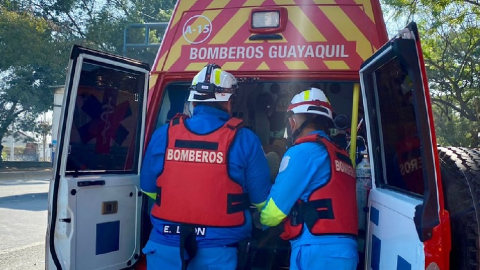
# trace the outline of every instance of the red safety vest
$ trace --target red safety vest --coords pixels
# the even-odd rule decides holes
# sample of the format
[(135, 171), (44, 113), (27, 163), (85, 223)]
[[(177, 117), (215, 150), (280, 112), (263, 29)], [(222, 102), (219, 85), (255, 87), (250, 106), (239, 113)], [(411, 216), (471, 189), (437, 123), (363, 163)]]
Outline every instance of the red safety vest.
[(398, 164), (401, 176), (408, 190), (419, 194), (423, 194), (424, 190), (423, 172), (422, 168), (420, 146), (420, 142), (419, 138), (415, 137), (409, 137), (397, 143), (396, 147)]
[(229, 149), (242, 122), (239, 118), (232, 118), (224, 125), (218, 129), (208, 134), (200, 135), (189, 130), (184, 123), (186, 116), (178, 115), (171, 120), (168, 131), (168, 143), (165, 155), (164, 170), (157, 179), (157, 198), (152, 210), (152, 215), (157, 218), (177, 223), (216, 227), (235, 227), (243, 225), (245, 221), (244, 210), (248, 209), (249, 205), (247, 194), (243, 190), (242, 186), (231, 179), (228, 172), (228, 157)]
[(330, 159), (331, 167), (331, 172), (330, 177), (326, 184), (319, 187), (309, 195), (308, 201), (304, 202), (299, 200), (292, 210), (284, 225), (284, 231), (280, 237), (288, 241), (297, 237), (302, 233), (304, 223), (313, 235), (347, 235), (356, 236), (358, 233), (358, 225), (356, 195), (356, 184), (355, 171), (349, 158), (347, 153), (339, 148), (327, 139), (315, 134), (302, 137), (296, 140), (295, 145), (307, 142), (316, 142), (322, 144), (327, 150)]

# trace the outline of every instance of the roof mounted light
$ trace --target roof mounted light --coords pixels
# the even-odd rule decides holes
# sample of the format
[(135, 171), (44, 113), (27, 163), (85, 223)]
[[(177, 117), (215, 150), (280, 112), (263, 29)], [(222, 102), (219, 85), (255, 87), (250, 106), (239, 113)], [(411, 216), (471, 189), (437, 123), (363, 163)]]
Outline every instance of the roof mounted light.
[(279, 8), (264, 8), (256, 9), (252, 10), (250, 18), (250, 32), (255, 33), (267, 34), (272, 33), (277, 33), (282, 32), (285, 28), (288, 17), (286, 8), (281, 7)]
[(268, 11), (264, 12), (258, 12), (252, 13), (252, 28), (278, 28), (280, 25), (280, 12), (278, 11)]

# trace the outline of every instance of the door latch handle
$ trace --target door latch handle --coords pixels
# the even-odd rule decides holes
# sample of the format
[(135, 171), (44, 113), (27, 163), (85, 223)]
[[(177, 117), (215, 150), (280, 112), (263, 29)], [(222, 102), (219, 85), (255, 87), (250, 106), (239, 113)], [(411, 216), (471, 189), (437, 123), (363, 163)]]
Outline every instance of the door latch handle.
[(103, 186), (105, 185), (105, 181), (103, 180), (99, 180), (95, 181), (81, 181), (77, 182), (77, 186), (79, 187), (92, 186)]

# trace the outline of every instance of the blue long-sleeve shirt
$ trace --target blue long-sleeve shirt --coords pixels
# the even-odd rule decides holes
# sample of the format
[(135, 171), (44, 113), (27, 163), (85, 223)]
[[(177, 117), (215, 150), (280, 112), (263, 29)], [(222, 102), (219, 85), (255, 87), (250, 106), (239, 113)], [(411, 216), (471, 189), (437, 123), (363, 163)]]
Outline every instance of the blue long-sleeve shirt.
[[(310, 194), (316, 189), (327, 182), (330, 176), (330, 161), (327, 150), (324, 146), (315, 142), (306, 142), (289, 148), (282, 159), (277, 177), (269, 195), (267, 199), (267, 203), (261, 213), (261, 223), (267, 226), (275, 226), (281, 223), (290, 212), (297, 200), (307, 201)], [(313, 236), (305, 225), (301, 236), (291, 241), (293, 246), (307, 244), (351, 243), (356, 244), (353, 238), (342, 236)], [(328, 138), (326, 134), (322, 131), (315, 131), (310, 134), (319, 134), (323, 137)]]
[[(271, 186), (268, 165), (258, 137), (251, 131), (245, 128), (241, 128), (231, 146), (228, 163), (228, 167), (231, 177), (242, 186), (249, 196), (250, 202), (256, 205), (262, 205), (266, 200)], [(140, 182), (142, 192), (151, 193), (156, 193), (156, 180), (162, 171), (167, 144), (168, 130), (168, 123), (155, 131), (147, 148), (141, 169)], [(215, 247), (233, 244), (249, 236), (251, 232), (251, 219), (250, 212), (245, 210), (246, 221), (243, 226), (232, 228), (215, 228), (207, 227), (205, 237), (197, 237), (198, 247)], [(223, 126), (229, 118), (228, 113), (208, 106), (199, 105), (194, 108), (192, 117), (187, 119), (185, 123), (189, 129), (199, 134), (206, 134)], [(163, 234), (165, 225), (171, 228), (174, 223), (151, 217), (153, 228), (149, 240), (163, 244), (174, 246), (179, 246), (179, 235)]]

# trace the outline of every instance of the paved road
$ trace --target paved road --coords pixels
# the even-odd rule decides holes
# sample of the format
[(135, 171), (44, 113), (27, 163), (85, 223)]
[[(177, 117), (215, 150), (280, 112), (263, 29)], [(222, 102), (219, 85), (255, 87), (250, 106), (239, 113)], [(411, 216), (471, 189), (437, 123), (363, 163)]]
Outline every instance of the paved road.
[(0, 269), (4, 270), (17, 269), (44, 269), (44, 241), (47, 222), (47, 205), (48, 187), (49, 179), (42, 176), (42, 178), (36, 179), (0, 180)]

